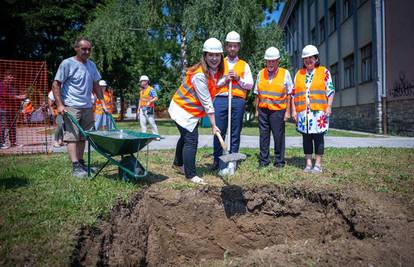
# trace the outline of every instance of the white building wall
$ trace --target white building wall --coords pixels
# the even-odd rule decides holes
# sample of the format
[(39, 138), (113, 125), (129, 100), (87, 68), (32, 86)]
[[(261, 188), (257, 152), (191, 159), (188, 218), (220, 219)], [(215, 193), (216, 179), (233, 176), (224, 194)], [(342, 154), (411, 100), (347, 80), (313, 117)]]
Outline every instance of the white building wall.
[(355, 94), (356, 96), (356, 88), (354, 87), (350, 88), (348, 88), (341, 91), (341, 102), (342, 106), (350, 106), (355, 105), (357, 104)]
[(372, 41), (372, 22), (371, 24), (372, 19), (371, 14), (372, 16), (371, 7), (371, 1), (367, 1), (362, 5), (360, 7), (357, 11), (358, 17), (358, 47), (360, 48), (364, 46)]
[(353, 24), (352, 17), (350, 17), (342, 24), (341, 29), (341, 42), (342, 40), (340, 58), (341, 58), (345, 57), (354, 52), (354, 43), (353, 28)]
[(329, 46), (329, 57), (328, 62), (330, 66), (338, 61), (338, 39), (337, 41), (338, 35), (336, 30), (335, 32), (331, 34), (328, 38)]
[(360, 84), (358, 88), (359, 89), (358, 96), (359, 96), (358, 100), (358, 104), (364, 104), (373, 103), (375, 102), (376, 92), (375, 87), (373, 82), (368, 83)]

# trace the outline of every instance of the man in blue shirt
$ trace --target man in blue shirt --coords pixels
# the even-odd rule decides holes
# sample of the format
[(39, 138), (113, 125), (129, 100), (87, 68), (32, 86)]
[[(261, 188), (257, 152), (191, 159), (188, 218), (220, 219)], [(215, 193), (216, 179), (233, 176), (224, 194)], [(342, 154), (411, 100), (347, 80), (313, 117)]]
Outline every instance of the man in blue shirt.
[[(82, 36), (75, 41), (74, 48), (76, 55), (62, 61), (55, 76), (52, 86), (52, 88), (56, 103), (58, 112), (63, 115), (67, 112), (73, 116), (84, 130), (90, 130), (94, 125), (94, 118), (91, 97), (93, 91), (99, 99), (103, 100), (103, 96), (102, 91), (98, 84), (101, 76), (97, 69), (95, 64), (89, 59), (92, 47), (91, 42)], [(64, 116), (64, 141), (68, 143), (68, 152), (73, 168), (72, 172), (73, 176), (80, 178), (87, 177), (87, 170), (83, 156), (85, 148), (85, 140), (77, 128), (67, 116)], [(105, 103), (103, 104), (104, 111), (106, 109)]]

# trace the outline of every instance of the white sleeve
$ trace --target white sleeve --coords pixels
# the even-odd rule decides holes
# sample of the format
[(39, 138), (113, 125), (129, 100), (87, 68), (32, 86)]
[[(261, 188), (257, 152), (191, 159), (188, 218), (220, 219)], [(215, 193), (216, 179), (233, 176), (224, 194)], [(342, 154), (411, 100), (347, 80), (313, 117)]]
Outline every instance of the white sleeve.
[(258, 87), (257, 89), (260, 77), (260, 75), (261, 71), (260, 70), (257, 76), (255, 85), (254, 90), (254, 94), (256, 94), (257, 96), (258, 92)]
[(48, 97), (51, 101), (55, 101), (55, 100), (54, 96), (53, 91), (50, 91), (48, 95)]
[(192, 79), (191, 81), (193, 85), (198, 98), (202, 105), (206, 113), (214, 113), (213, 101), (212, 100), (210, 93), (208, 89), (208, 84), (207, 77), (202, 73), (197, 73)]
[(253, 79), (252, 75), (251, 70), (248, 64), (246, 63), (244, 72), (244, 76), (242, 77), (240, 77), (239, 83), (242, 88), (246, 90), (248, 90), (252, 89), (253, 85)]
[(292, 94), (293, 88), (293, 84), (290, 73), (287, 69), (285, 73), (284, 85), (287, 94)]

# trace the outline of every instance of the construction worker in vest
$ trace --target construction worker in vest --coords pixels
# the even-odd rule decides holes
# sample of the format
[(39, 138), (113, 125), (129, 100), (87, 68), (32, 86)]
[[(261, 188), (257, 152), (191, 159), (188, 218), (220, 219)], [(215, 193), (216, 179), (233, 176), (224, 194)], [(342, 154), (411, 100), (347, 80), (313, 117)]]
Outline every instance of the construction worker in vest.
[[(332, 112), (331, 108), (334, 98), (335, 90), (330, 73), (326, 67), (320, 66), (318, 49), (312, 45), (308, 45), (303, 48), (302, 54), (303, 62), (303, 68), (297, 72), (294, 80), (293, 101), (293, 107), (292, 116), (297, 124), (297, 130), (303, 135), (303, 148), (305, 156), (306, 165), (303, 172), (322, 173), (322, 156), (324, 153), (324, 135), (327, 131), (329, 127), (329, 117)], [(312, 156), (315, 152), (315, 163), (313, 167), (312, 163)]]
[[(227, 34), (225, 41), (226, 41), (225, 48), (227, 52), (227, 56), (224, 60), (224, 75), (226, 78), (226, 84), (218, 89), (214, 102), (215, 115), (217, 126), (220, 130), (224, 140), (227, 132), (228, 122), (228, 110), (229, 104), (228, 99), (229, 85), (231, 82), (232, 88), (231, 113), (231, 127), (230, 131), (231, 135), (230, 153), (237, 153), (239, 150), (241, 132), (246, 101), (247, 92), (253, 87), (253, 77), (249, 65), (238, 57), (238, 53), (240, 49), (240, 36), (236, 31), (232, 31)], [(222, 162), (220, 164), (219, 157), (224, 153), (217, 137), (214, 137), (214, 160), (212, 168), (213, 170), (220, 169), (219, 175), (223, 176), (224, 175), (234, 173), (234, 169), (236, 168), (236, 162), (231, 162), (227, 165)]]
[[(140, 92), (139, 103), (137, 111), (139, 113), (139, 117), (141, 129), (141, 132), (147, 133), (147, 124), (148, 122), (151, 126), (152, 133), (158, 135), (158, 129), (155, 120), (154, 112), (155, 102), (159, 100), (155, 89), (149, 85), (149, 79), (147, 75), (142, 75), (139, 80), (140, 84)], [(160, 141), (160, 138), (156, 138), (156, 140)]]
[(102, 106), (102, 102), (101, 100), (97, 98), (95, 102), (95, 107), (94, 111), (95, 117), (95, 129), (98, 130), (109, 130), (114, 128), (114, 126), (111, 117), (107, 114), (112, 114), (113, 112), (113, 95), (105, 80), (100, 80), (99, 83), (98, 83), (102, 90), (104, 99), (102, 100), (105, 102), (106, 106), (106, 111), (105, 113)]
[(272, 132), (274, 144), (274, 166), (278, 168), (283, 168), (285, 164), (285, 121), (290, 118), (290, 96), (292, 92), (293, 84), (289, 71), (279, 66), (280, 57), (280, 53), (278, 49), (274, 47), (270, 47), (265, 52), (264, 58), (266, 62), (266, 67), (260, 71), (257, 77), (254, 93), (256, 94), (256, 116), (258, 116), (260, 136), (260, 144), (259, 167), (267, 167), (270, 163), (269, 156), (270, 134)]
[(31, 122), (31, 115), (33, 112), (33, 107), (32, 103), (30, 99), (27, 99), (24, 101), (23, 108), (22, 112), (24, 117), (24, 122), (28, 124)]
[[(168, 110), (171, 118), (175, 121), (177, 127), (180, 133), (180, 137), (177, 143), (173, 168), (179, 172), (184, 174), (189, 181), (200, 184), (205, 184), (205, 181), (196, 174), (196, 168), (195, 164), (198, 141), (198, 127), (200, 119), (207, 115), (210, 122), (213, 135), (219, 134), (221, 130), (216, 126), (215, 115), (215, 110), (213, 104), (213, 99), (217, 90), (216, 85), (222, 75), (224, 70), (223, 55), (223, 50), (221, 42), (215, 38), (210, 38), (204, 42), (203, 49), (203, 56), (199, 62), (187, 70), (186, 75), (182, 84), (176, 92), (173, 97)], [(221, 79), (223, 85), (226, 79)]]

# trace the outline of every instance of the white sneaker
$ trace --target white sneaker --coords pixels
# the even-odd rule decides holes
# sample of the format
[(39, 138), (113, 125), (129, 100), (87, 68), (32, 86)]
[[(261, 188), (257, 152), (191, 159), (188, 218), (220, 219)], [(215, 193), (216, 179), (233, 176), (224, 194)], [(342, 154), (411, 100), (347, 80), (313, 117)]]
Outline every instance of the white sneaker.
[(1, 144), (0, 147), (0, 149), (8, 149), (9, 147), (9, 146), (5, 144)]
[(313, 169), (310, 171), (315, 174), (322, 173), (322, 167), (317, 165), (315, 165)]
[(197, 176), (192, 177), (194, 178), (189, 179), (190, 181), (197, 184), (206, 185), (207, 183), (201, 178)]
[(235, 174), (236, 166), (236, 162), (229, 162), (226, 168), (223, 169), (218, 172), (218, 175), (222, 177), (226, 176), (230, 176)]
[(311, 173), (312, 171), (312, 166), (308, 166), (308, 164), (304, 169), (303, 171), (306, 173)]
[(227, 168), (223, 168), (225, 169), (221, 169), (218, 173), (219, 176), (223, 177), (231, 174), (229, 174), (229, 169)]

